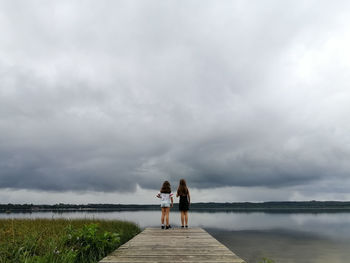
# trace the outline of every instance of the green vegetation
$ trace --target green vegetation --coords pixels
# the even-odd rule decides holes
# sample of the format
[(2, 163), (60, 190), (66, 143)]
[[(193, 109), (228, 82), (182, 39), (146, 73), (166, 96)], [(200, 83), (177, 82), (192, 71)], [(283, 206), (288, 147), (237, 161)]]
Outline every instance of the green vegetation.
[(16, 263), (20, 262), (31, 263), (53, 263), (57, 262), (78, 263), (89, 263), (96, 262), (105, 256), (140, 232), (139, 226), (129, 222), (102, 220), (95, 220), (81, 219), (77, 220), (57, 219), (2, 219), (0, 222), (0, 263)]
[(276, 262), (271, 259), (264, 257), (263, 257), (261, 261), (258, 263), (274, 263)]

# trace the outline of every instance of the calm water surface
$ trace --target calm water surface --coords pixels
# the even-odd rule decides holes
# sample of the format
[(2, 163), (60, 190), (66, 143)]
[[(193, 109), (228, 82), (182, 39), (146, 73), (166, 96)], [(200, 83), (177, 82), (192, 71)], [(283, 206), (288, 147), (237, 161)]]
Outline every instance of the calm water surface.
[[(290, 214), (286, 213), (281, 214), (257, 212), (252, 213), (222, 212), (190, 212), (189, 216), (190, 226), (202, 227), (238, 255), (249, 263), (256, 263), (263, 257), (269, 257), (277, 263), (329, 263), (350, 263), (350, 213), (321, 213), (317, 214), (307, 213)], [(0, 218), (81, 218), (118, 219), (132, 221), (138, 224), (143, 228), (149, 226), (159, 226), (160, 212), (154, 211), (125, 211), (121, 212), (77, 212), (59, 213), (47, 212), (25, 213), (0, 214)], [(179, 212), (171, 212), (171, 225), (179, 226), (180, 218)]]

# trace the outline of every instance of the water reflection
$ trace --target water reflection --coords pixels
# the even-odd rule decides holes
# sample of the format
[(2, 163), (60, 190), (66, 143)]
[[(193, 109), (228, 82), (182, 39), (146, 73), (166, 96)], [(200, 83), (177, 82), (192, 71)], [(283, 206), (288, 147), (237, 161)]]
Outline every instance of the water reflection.
[[(350, 236), (350, 213), (314, 214), (284, 214), (275, 214), (261, 212), (245, 213), (230, 212), (232, 213), (222, 212), (211, 213), (207, 212), (190, 212), (189, 217), (191, 226), (197, 226), (205, 228), (230, 230), (231, 231), (254, 230), (271, 230), (275, 229), (311, 233), (337, 239), (348, 239)], [(115, 211), (113, 212), (64, 212), (60, 213), (48, 212), (22, 213), (0, 214), (0, 218), (88, 218), (111, 219), (116, 219), (132, 221), (138, 224), (142, 228), (150, 226), (159, 226), (160, 212), (156, 211)], [(180, 221), (180, 213), (172, 211), (170, 220), (173, 225), (179, 225)]]
[[(198, 226), (207, 229), (212, 235), (250, 263), (258, 262), (262, 256), (268, 256), (277, 262), (320, 263), (328, 262), (341, 263), (349, 262), (350, 254), (350, 213), (322, 213), (318, 214), (304, 213), (282, 213), (284, 214), (257, 212), (248, 213), (240, 212), (217, 212), (213, 213), (205, 212), (190, 212), (189, 217), (190, 226)], [(120, 211), (116, 212), (65, 212), (61, 213), (47, 212), (0, 214), (0, 218), (81, 218), (116, 219), (133, 221), (143, 228), (149, 226), (159, 226), (160, 216), (160, 211)], [(171, 224), (178, 226), (180, 222), (180, 216), (179, 212), (171, 211)]]

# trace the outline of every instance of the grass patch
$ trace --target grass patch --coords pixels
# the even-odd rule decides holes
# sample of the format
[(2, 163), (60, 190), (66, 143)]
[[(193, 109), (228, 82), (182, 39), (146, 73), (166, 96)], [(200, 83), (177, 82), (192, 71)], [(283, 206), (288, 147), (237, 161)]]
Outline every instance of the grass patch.
[(140, 228), (133, 223), (129, 222), (105, 220), (75, 219), (73, 220), (65, 219), (0, 219), (0, 263), (16, 263), (20, 262), (31, 263), (50, 263), (61, 262), (74, 263), (89, 263), (96, 262), (105, 256), (140, 232)]
[(275, 263), (275, 261), (271, 259), (264, 257), (261, 259), (262, 260), (258, 262), (260, 263)]

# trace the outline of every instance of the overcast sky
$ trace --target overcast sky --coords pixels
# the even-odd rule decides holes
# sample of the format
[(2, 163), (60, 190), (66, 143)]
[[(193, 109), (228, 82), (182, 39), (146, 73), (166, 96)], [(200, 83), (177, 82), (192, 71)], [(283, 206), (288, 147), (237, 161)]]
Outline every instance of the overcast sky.
[(0, 203), (100, 203), (157, 203), (154, 196), (164, 180), (169, 180), (175, 192), (179, 178), (186, 178), (195, 201), (338, 200), (350, 200), (350, 1), (259, 1), (166, 1), (71, 1), (28, 1), (0, 0)]

